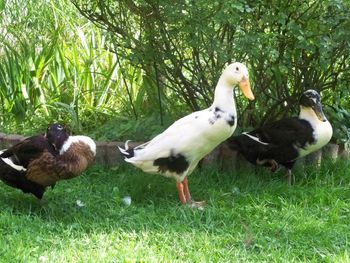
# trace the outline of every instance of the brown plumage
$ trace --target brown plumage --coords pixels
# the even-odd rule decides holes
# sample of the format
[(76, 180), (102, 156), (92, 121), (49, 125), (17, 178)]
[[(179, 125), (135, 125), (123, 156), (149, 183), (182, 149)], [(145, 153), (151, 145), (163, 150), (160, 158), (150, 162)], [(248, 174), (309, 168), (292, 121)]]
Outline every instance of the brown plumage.
[(32, 136), (14, 145), (8, 149), (0, 151), (0, 179), (6, 184), (14, 188), (20, 189), (25, 193), (31, 193), (39, 199), (41, 199), (45, 191), (45, 187), (28, 179), (26, 176), (28, 169), (32, 162), (38, 159), (44, 160), (43, 156), (49, 155), (53, 158), (59, 155), (59, 149), (62, 148), (63, 142), (69, 138), (69, 135), (63, 127), (59, 125), (50, 125), (45, 135), (38, 135)]
[(53, 186), (56, 182), (60, 180), (73, 178), (80, 175), (94, 160), (96, 152), (96, 144), (92, 139), (86, 136), (70, 136), (67, 130), (61, 124), (54, 124), (49, 126), (45, 135), (34, 136), (27, 139), (0, 153), (0, 179), (10, 186), (20, 189), (26, 193), (31, 193), (41, 200), (47, 186)]
[(88, 166), (94, 162), (95, 156), (95, 151), (87, 144), (82, 141), (78, 141), (71, 144), (67, 150), (61, 154), (56, 156), (47, 151), (42, 154), (41, 157), (31, 162), (29, 166), (26, 174), (26, 178), (34, 182), (44, 186), (49, 186), (55, 183), (60, 180), (69, 179), (73, 178), (81, 174)]
[(43, 135), (36, 135), (25, 139), (22, 141), (3, 151), (1, 155), (2, 158), (11, 158), (14, 163), (22, 166), (25, 168), (27, 168), (30, 162), (35, 159), (40, 157), (44, 151), (48, 152), (52, 155), (58, 155), (59, 153), (55, 148), (51, 142)]

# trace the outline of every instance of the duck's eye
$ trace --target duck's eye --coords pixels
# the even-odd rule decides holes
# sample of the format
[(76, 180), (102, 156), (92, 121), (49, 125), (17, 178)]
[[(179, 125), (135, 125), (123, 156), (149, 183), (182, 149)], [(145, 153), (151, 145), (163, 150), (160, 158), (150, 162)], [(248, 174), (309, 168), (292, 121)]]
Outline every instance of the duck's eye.
[(57, 128), (59, 130), (63, 130), (63, 127), (60, 125), (58, 125)]
[(239, 71), (239, 67), (236, 67), (236, 71)]

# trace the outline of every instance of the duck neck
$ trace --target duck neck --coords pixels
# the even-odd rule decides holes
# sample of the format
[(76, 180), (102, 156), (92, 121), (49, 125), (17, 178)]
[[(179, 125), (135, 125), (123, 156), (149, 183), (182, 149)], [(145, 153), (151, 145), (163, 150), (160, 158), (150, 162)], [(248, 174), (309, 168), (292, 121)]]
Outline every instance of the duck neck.
[(316, 123), (321, 122), (319, 123), (323, 122), (319, 120), (316, 114), (312, 108), (306, 107), (301, 106), (300, 108), (299, 119), (303, 119), (309, 121), (313, 122), (311, 123)]
[(234, 99), (233, 94), (233, 84), (226, 81), (222, 78), (220, 78), (216, 87), (214, 95), (214, 101), (212, 105), (214, 107), (218, 107), (223, 110), (232, 112), (236, 113), (236, 108)]

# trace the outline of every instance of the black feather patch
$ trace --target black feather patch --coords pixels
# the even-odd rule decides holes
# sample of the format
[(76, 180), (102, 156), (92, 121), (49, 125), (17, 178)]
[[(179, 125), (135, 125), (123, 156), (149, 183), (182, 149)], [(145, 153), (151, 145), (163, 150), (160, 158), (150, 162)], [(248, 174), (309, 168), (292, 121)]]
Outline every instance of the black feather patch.
[(232, 126), (233, 126), (235, 122), (235, 118), (234, 115), (230, 115), (228, 119), (226, 120), (229, 125)]
[(223, 112), (219, 107), (215, 107), (214, 112), (217, 112), (215, 113), (219, 112)]
[(69, 133), (67, 129), (66, 129), (61, 125), (57, 123), (51, 125), (47, 128), (46, 137), (50, 144), (51, 144), (59, 151), (62, 147), (63, 145), (69, 137)]
[(10, 186), (21, 190), (25, 193), (31, 193), (39, 199), (42, 199), (43, 195), (45, 191), (45, 187), (35, 183), (29, 180), (25, 177), (25, 172), (19, 171), (13, 168), (7, 164), (0, 158), (0, 180), (1, 180), (6, 184)]
[(127, 158), (131, 158), (134, 157), (134, 148), (130, 148), (132, 147), (128, 148), (127, 150), (123, 149), (125, 151), (123, 152), (124, 151), (120, 151), (123, 156)]
[[(209, 118), (209, 123), (212, 125), (219, 119), (222, 117), (222, 113), (224, 113), (224, 111), (222, 111), (219, 107), (215, 107), (213, 115), (214, 115), (213, 117)], [(211, 112), (212, 110), (213, 109), (208, 110)]]
[(162, 173), (163, 173), (167, 172), (165, 171), (174, 172), (178, 174), (181, 174), (187, 170), (189, 166), (189, 162), (186, 159), (184, 155), (171, 153), (170, 157), (159, 158), (154, 161), (153, 165), (155, 166), (159, 166), (158, 171)]
[(288, 168), (292, 167), (295, 161), (299, 157), (299, 153), (298, 149), (302, 148), (305, 149), (309, 144), (313, 144), (315, 141), (313, 134), (313, 129), (311, 125), (308, 121), (295, 118), (287, 118), (266, 125), (250, 132), (248, 134), (257, 138), (260, 142), (246, 135), (233, 136), (227, 140), (228, 146), (233, 150), (237, 151), (244, 156), (247, 160), (253, 164), (257, 165), (257, 160), (261, 161), (266, 160), (272, 160)]
[(43, 135), (39, 135), (37, 136), (33, 136), (26, 139), (11, 147), (3, 152), (0, 156), (3, 158), (11, 158), (15, 164), (20, 165), (26, 168), (31, 161), (37, 158), (41, 155), (44, 150), (48, 151), (54, 155), (57, 155), (58, 153), (53, 146)]

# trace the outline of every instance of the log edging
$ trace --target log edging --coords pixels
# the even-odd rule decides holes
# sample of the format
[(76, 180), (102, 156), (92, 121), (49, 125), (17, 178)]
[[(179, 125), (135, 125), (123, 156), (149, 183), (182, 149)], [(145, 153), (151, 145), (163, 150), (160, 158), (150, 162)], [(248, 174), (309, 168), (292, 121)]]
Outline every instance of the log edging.
[[(240, 155), (233, 151), (229, 150), (226, 145), (222, 144), (216, 148), (202, 160), (201, 165), (204, 166), (208, 166), (220, 163), (223, 169), (237, 169), (241, 167), (250, 166)], [(109, 141), (96, 141), (97, 150), (96, 151), (96, 163), (111, 167), (120, 165), (123, 161), (123, 157), (122, 156), (117, 148), (119, 146), (123, 146), (125, 142)], [(344, 149), (337, 144), (329, 143), (320, 150), (311, 154), (305, 158), (306, 162), (315, 164), (315, 165), (319, 166), (323, 157), (326, 157), (330, 159), (335, 160), (339, 158), (346, 159), (350, 159), (350, 152)], [(0, 149), (5, 149), (23, 140), (28, 137), (20, 135), (0, 133)], [(136, 146), (144, 142), (131, 142), (129, 146)]]

